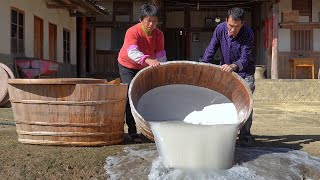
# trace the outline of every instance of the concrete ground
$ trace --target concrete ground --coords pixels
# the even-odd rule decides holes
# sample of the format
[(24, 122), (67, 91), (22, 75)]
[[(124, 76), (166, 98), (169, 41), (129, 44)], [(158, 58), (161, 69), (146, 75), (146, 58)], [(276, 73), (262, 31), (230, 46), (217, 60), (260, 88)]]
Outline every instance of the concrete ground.
[[(22, 144), (18, 142), (14, 124), (13, 115), (11, 108), (2, 108), (0, 111), (0, 171), (1, 179), (107, 179), (104, 167), (106, 157), (123, 153), (123, 147), (146, 148), (155, 149), (155, 144), (148, 142), (141, 144), (130, 144), (126, 141), (120, 145), (90, 148), (86, 147), (61, 147), (32, 145)], [(307, 152), (313, 156), (320, 157), (320, 102), (317, 95), (319, 82), (314, 81), (312, 87), (314, 92), (309, 90), (309, 95), (294, 101), (290, 101), (288, 97), (294, 94), (295, 90), (278, 82), (276, 83), (268, 81), (258, 81), (254, 104), (254, 119), (252, 129), (252, 133), (255, 135), (257, 142), (251, 145), (257, 147), (284, 147)], [(283, 94), (276, 99), (272, 99), (277, 95), (272, 95), (276, 89), (283, 91)], [(299, 86), (292, 82), (291, 84), (303, 91), (307, 87), (303, 83)], [(271, 94), (269, 98), (267, 94)], [(284, 95), (288, 93), (291, 95)]]

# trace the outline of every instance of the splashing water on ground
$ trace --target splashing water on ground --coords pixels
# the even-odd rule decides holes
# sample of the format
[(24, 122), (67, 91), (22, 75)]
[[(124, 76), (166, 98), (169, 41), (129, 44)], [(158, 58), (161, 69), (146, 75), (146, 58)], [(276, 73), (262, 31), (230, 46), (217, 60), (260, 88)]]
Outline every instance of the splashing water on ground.
[(208, 170), (194, 170), (174, 169), (166, 168), (162, 162), (161, 157), (159, 157), (155, 146), (153, 146), (148, 149), (129, 148), (129, 147), (124, 148), (123, 153), (115, 156), (111, 156), (106, 159), (105, 169), (108, 179), (115, 180), (127, 179), (138, 180), (144, 179), (153, 180), (177, 180), (182, 179), (193, 180), (202, 180), (217, 179), (222, 180), (245, 179), (252, 179), (256, 180), (269, 179), (305, 179), (316, 180), (320, 179), (320, 158), (311, 156), (304, 152), (282, 148), (251, 148), (237, 147), (235, 155), (235, 165), (230, 169), (224, 171)]

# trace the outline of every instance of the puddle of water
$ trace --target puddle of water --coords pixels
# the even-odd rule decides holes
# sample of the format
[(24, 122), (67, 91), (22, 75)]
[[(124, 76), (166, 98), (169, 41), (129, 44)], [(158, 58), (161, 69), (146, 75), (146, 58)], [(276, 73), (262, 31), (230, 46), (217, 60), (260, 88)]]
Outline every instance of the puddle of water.
[(320, 179), (320, 158), (311, 156), (305, 152), (282, 148), (250, 148), (236, 147), (235, 154), (235, 162), (233, 167), (227, 170), (195, 170), (177, 169), (169, 168), (164, 165), (163, 160), (159, 157), (155, 146), (151, 146), (150, 149), (137, 149), (126, 147), (120, 155), (107, 157), (105, 166), (106, 174), (110, 180), (118, 180), (125, 179), (140, 180), (144, 179), (153, 180), (175, 180), (179, 179), (202, 180), (216, 179), (223, 180), (246, 179), (253, 179), (257, 180), (268, 179), (305, 179), (316, 180)]

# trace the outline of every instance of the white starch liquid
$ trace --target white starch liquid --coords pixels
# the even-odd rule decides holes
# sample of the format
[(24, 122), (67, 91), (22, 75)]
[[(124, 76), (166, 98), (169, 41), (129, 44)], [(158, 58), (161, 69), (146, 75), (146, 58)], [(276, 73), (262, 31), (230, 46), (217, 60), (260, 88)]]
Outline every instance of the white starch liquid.
[(154, 135), (158, 151), (167, 166), (177, 168), (210, 169), (227, 169), (232, 167), (234, 154), (235, 142), (238, 130), (237, 113), (235, 106), (231, 103), (229, 99), (217, 92), (209, 89), (195, 86), (177, 84), (164, 86), (153, 89), (142, 96), (138, 104), (137, 109), (141, 116), (150, 123), (152, 131)]

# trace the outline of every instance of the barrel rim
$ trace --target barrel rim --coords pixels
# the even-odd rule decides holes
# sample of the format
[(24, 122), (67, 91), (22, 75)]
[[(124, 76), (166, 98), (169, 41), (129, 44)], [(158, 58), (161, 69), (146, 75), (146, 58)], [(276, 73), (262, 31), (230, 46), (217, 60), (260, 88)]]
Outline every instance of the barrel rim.
[[(4, 70), (7, 73), (8, 77), (7, 81), (5, 83), (9, 83), (7, 82), (9, 79), (14, 79), (15, 77), (11, 69), (6, 65), (2, 63), (0, 63), (0, 68)], [(8, 87), (7, 85), (6, 94), (4, 97), (0, 97), (0, 107), (4, 106), (9, 100), (9, 96)]]
[(2, 77), (0, 81), (0, 83), (3, 83), (3, 88), (1, 89), (0, 96), (0, 105), (5, 104), (7, 101), (7, 99), (6, 99), (8, 95), (8, 86), (7, 82), (9, 78), (10, 80), (10, 77), (6, 70), (0, 66), (1, 73), (0, 71), (0, 73)]
[(2, 63), (0, 63), (0, 67), (6, 71), (9, 77), (9, 79), (12, 78), (12, 79), (15, 78), (14, 73), (12, 71), (9, 67)]
[[(191, 61), (183, 60), (175, 60), (173, 61), (161, 63), (161, 65), (156, 67), (153, 67), (149, 66), (139, 71), (132, 80), (129, 86), (128, 93), (129, 102), (132, 113), (132, 114), (136, 115), (139, 119), (143, 120), (143, 124), (144, 123), (150, 127), (150, 125), (138, 112), (133, 103), (131, 95), (132, 91), (132, 88), (134, 83), (139, 76), (141, 74), (145, 72), (150, 71), (155, 68), (160, 68), (164, 66), (169, 66), (173, 64), (184, 64), (191, 65), (204, 66), (208, 66), (221, 69), (221, 66), (213, 64), (200, 62)], [(249, 110), (245, 117), (243, 117), (241, 121), (239, 123), (239, 128), (243, 126), (245, 122), (249, 117), (253, 109), (253, 94), (249, 93), (250, 104), (249, 105)], [(232, 71), (231, 75), (235, 78), (237, 79), (243, 84), (246, 91), (251, 92), (251, 90), (246, 84), (245, 80), (236, 73)], [(145, 128), (140, 131), (150, 139), (150, 135), (145, 132)]]
[(8, 79), (8, 83), (12, 85), (15, 84), (95, 84), (104, 83), (108, 82), (104, 79), (85, 78), (50, 78), (46, 79)]

